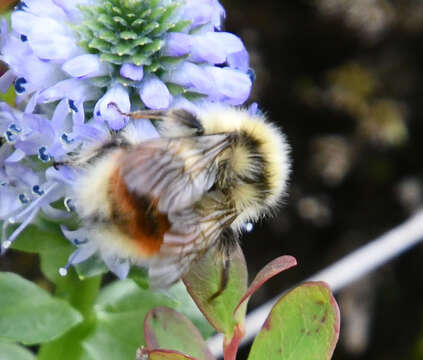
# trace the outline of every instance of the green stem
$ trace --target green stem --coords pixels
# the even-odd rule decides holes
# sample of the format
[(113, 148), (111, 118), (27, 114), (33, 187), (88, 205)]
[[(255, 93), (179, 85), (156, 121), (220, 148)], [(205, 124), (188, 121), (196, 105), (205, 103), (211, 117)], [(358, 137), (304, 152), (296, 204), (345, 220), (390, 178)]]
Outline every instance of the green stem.
[(93, 306), (99, 291), (102, 279), (101, 276), (93, 277), (81, 280), (77, 276), (74, 271), (70, 271), (68, 275), (56, 283), (56, 296), (67, 301), (77, 310), (82, 314), (84, 318), (83, 322), (56, 340), (42, 345), (39, 351), (38, 360), (54, 360), (58, 359), (65, 360), (75, 360), (79, 359), (83, 352), (82, 342), (89, 333), (95, 324), (95, 319), (93, 311)]

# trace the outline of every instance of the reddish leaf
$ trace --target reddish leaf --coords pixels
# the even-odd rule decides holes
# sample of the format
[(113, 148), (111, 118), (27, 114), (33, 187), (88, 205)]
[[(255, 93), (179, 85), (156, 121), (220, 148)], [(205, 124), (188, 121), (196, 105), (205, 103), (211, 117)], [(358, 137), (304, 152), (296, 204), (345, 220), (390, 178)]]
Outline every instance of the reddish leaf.
[(214, 360), (213, 356), (208, 349), (200, 333), (188, 318), (172, 309), (164, 307), (158, 307), (149, 311), (144, 321), (144, 330), (146, 345), (148, 350), (154, 350), (163, 349), (181, 352), (202, 360)]
[(234, 360), (236, 359), (237, 351), (245, 332), (244, 325), (243, 323), (236, 325), (234, 333), (231, 339), (230, 340), (226, 338), (224, 340), (224, 359), (227, 360)]
[(144, 348), (140, 348), (137, 352), (137, 356), (136, 360), (200, 360), (184, 354), (177, 351), (167, 350), (155, 349), (157, 350), (148, 350)]
[(256, 291), (267, 281), (271, 278), (284, 271), (288, 269), (297, 265), (297, 261), (294, 257), (286, 255), (287, 256), (282, 256), (275, 259), (269, 263), (263, 268), (258, 273), (246, 292), (235, 309), (234, 314), (235, 317), (239, 308), (244, 302), (250, 298), (252, 294)]

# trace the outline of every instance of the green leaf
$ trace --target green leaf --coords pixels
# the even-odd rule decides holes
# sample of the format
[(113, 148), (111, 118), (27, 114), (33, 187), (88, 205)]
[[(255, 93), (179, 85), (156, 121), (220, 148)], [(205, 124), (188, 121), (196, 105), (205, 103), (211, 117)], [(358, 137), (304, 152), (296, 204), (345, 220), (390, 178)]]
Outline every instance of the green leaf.
[(0, 93), (0, 101), (4, 101), (5, 102), (11, 106), (15, 106), (16, 91), (15, 90), (13, 86), (12, 86), (4, 93)]
[(146, 345), (148, 350), (160, 349), (175, 350), (203, 360), (213, 360), (214, 358), (208, 349), (201, 335), (190, 320), (183, 315), (169, 308), (163, 307), (159, 307), (151, 310), (147, 315), (144, 322), (144, 328)]
[(25, 348), (19, 345), (13, 343), (5, 342), (0, 340), (0, 360), (35, 360), (35, 356), (28, 350)]
[(252, 346), (248, 360), (287, 359), (309, 359), (322, 360), (331, 359), (339, 334), (340, 320), (338, 307), (327, 284), (320, 282), (308, 282), (292, 290), (282, 297), (273, 308)]
[(147, 289), (149, 288), (148, 277), (148, 273), (146, 269), (141, 268), (137, 266), (132, 266), (128, 275), (128, 278), (132, 279), (141, 289)]
[(176, 302), (176, 305), (171, 307), (175, 310), (183, 314), (191, 320), (202, 335), (206, 339), (216, 332), (204, 316), (189, 294), (186, 288), (181, 281), (180, 281), (169, 289), (167, 291), (168, 296)]
[(237, 312), (237, 317), (233, 318), (234, 311), (247, 289), (247, 270), (243, 254), (239, 246), (231, 254), (229, 279), (228, 283), (224, 291), (218, 296), (212, 299), (221, 288), (223, 267), (222, 257), (215, 251), (211, 250), (198, 261), (193, 264), (190, 271), (183, 279), (188, 291), (200, 309), (213, 327), (218, 331), (224, 333), (226, 337), (231, 338), (238, 323), (243, 323), (246, 307), (244, 303)]
[(94, 306), (95, 325), (92, 330), (82, 342), (83, 347), (91, 358), (105, 360), (132, 359), (135, 357), (136, 349), (144, 342), (143, 323), (145, 317), (148, 311), (154, 307), (159, 306), (173, 306), (176, 304), (171, 299), (163, 295), (141, 289), (131, 280), (126, 280), (122, 281), (117, 281), (106, 287), (102, 291)]
[(65, 265), (70, 254), (70, 253), (76, 249), (69, 241), (65, 239), (58, 225), (40, 220), (38, 226), (32, 225), (28, 226), (13, 244), (14, 249), (32, 253), (39, 253), (41, 260), (41, 269), (46, 277), (51, 281), (55, 283), (61, 279), (61, 278), (58, 272), (59, 268)]
[(0, 273), (0, 333), (3, 338), (21, 342), (25, 344), (36, 344), (46, 342), (59, 337), (63, 334), (82, 321), (82, 315), (64, 301), (55, 299), (46, 292), (32, 283), (13, 273)]

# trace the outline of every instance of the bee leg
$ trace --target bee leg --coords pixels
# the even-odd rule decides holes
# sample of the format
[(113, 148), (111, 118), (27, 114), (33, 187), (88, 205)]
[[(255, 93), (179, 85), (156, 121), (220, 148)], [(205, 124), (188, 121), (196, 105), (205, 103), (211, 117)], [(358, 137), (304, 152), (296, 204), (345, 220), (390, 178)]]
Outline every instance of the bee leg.
[(210, 302), (214, 300), (222, 294), (225, 290), (227, 286), (229, 281), (230, 265), (230, 259), (227, 257), (225, 257), (222, 263), (222, 269), (220, 283), (218, 290), (212, 295), (209, 299)]
[(150, 119), (161, 120), (166, 115), (166, 111), (156, 110), (141, 110), (133, 112), (128, 113), (121, 111), (117, 104), (114, 102), (110, 102), (107, 107), (114, 107), (122, 116), (126, 116), (131, 118), (134, 119)]

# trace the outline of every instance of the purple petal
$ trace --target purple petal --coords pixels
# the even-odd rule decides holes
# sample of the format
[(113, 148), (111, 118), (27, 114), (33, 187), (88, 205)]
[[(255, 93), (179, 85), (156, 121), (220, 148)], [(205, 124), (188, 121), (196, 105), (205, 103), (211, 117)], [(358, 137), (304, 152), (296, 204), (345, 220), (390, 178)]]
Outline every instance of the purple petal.
[(238, 52), (232, 53), (227, 56), (227, 62), (229, 66), (233, 68), (238, 69), (244, 72), (247, 72), (249, 68), (249, 56), (248, 52), (245, 49)]
[(81, 51), (76, 44), (75, 40), (67, 36), (57, 35), (52, 36), (52, 35), (43, 34), (39, 35), (30, 41), (30, 45), (34, 52), (40, 59), (60, 61), (65, 61), (73, 56), (77, 55)]
[(173, 71), (165, 75), (166, 76), (164, 80), (173, 83), (177, 84), (184, 87), (188, 90), (193, 91), (204, 94), (208, 94), (211, 93), (215, 85), (213, 76), (207, 72), (204, 68), (192, 63), (188, 62), (184, 62), (183, 64)]
[(32, 188), (35, 185), (39, 184), (39, 176), (29, 168), (20, 164), (13, 164), (7, 165), (5, 169), (7, 177), (11, 180), (19, 182), (19, 183)]
[(121, 279), (122, 279), (126, 278), (129, 272), (129, 267), (130, 269), (129, 263), (128, 261), (116, 258), (117, 257), (110, 257), (106, 256), (103, 260), (108, 268), (116, 275)]
[(6, 160), (5, 158), (5, 163), (15, 163), (20, 161), (26, 156), (25, 152), (20, 149), (16, 149)]
[(101, 93), (100, 89), (93, 86), (86, 80), (72, 78), (58, 82), (53, 86), (43, 91), (40, 95), (39, 102), (51, 102), (63, 99), (65, 97), (71, 99), (75, 101), (85, 100), (93, 100), (99, 97)]
[(9, 37), (7, 43), (2, 50), (2, 60), (8, 64), (18, 78), (24, 78), (26, 82), (25, 89), (29, 92), (33, 89), (43, 89), (53, 85), (64, 78), (64, 75), (59, 65), (49, 62), (45, 62), (36, 57), (30, 48), (15, 37)]
[(43, 17), (35, 15), (25, 11), (18, 11), (12, 13), (11, 19), (12, 27), (17, 33), (26, 35), (29, 39), (28, 43), (38, 58), (43, 59), (56, 60), (61, 61), (66, 60), (81, 51), (77, 45), (70, 28), (64, 24), (49, 17)]
[(0, 78), (0, 92), (4, 93), (9, 89), (16, 77), (16, 75), (11, 71), (13, 70), (7, 70)]
[(76, 230), (72, 231), (67, 229), (68, 228), (62, 225), (60, 227), (63, 234), (72, 244), (80, 244), (86, 242), (88, 239), (88, 233), (87, 229), (83, 228), (80, 228)]
[(207, 62), (211, 64), (220, 64), (226, 61), (226, 56), (225, 43), (221, 41), (218, 37), (214, 35), (218, 33), (211, 32), (207, 32), (207, 33), (195, 36), (193, 36), (192, 43), (192, 48), (190, 56), (190, 60), (196, 62)]
[(71, 264), (77, 264), (82, 262), (86, 260), (90, 257), (96, 252), (97, 248), (94, 243), (90, 242), (85, 245), (82, 245), (69, 256), (68, 263)]
[(55, 181), (71, 185), (74, 185), (75, 180), (77, 176), (74, 169), (70, 167), (66, 166), (60, 166), (58, 169), (51, 167), (48, 168), (45, 173), (46, 177), (47, 180), (51, 181)]
[(40, 94), (39, 90), (30, 97), (30, 99), (27, 104), (24, 112), (29, 114), (33, 112), (37, 104)]
[(212, 75), (216, 84), (216, 88), (213, 96), (215, 100), (222, 101), (232, 105), (241, 105), (247, 100), (251, 90), (252, 83), (250, 77), (246, 74), (240, 71), (228, 68), (221, 68), (210, 66), (205, 69), (211, 75)]
[(69, 114), (68, 101), (67, 99), (62, 99), (56, 107), (52, 117), (51, 120), (51, 124), (53, 128), (56, 133), (62, 133), (70, 130), (69, 124), (67, 124), (66, 119), (67, 118)]
[(139, 89), (139, 95), (145, 106), (151, 109), (164, 109), (168, 108), (171, 102), (171, 95), (167, 87), (164, 82), (157, 77), (153, 75), (146, 76)]
[(197, 106), (191, 102), (181, 95), (178, 95), (173, 98), (173, 102), (172, 103), (171, 108), (182, 109), (184, 109), (194, 114), (198, 114), (199, 110)]
[[(60, 7), (56, 6), (55, 1), (51, 0), (30, 0), (24, 2), (28, 6), (24, 11), (37, 15), (41, 14), (50, 18), (63, 22), (67, 20), (66, 16), (64, 12)], [(72, 0), (68, 0), (66, 1), (72, 2)]]
[(92, 4), (90, 4), (90, 0), (52, 0), (54, 4), (62, 9), (66, 15), (71, 21), (73, 23), (79, 23), (82, 19), (83, 21), (83, 15), (79, 9), (78, 6)]
[(226, 15), (224, 7), (220, 4), (218, 0), (212, 0), (213, 6), (212, 19), (211, 21), (214, 27), (219, 30), (221, 29), (222, 19), (224, 19)]
[(4, 46), (7, 41), (8, 37), (8, 23), (6, 19), (4, 18), (1, 19), (0, 28), (0, 49)]
[(89, 54), (84, 54), (71, 59), (65, 62), (62, 67), (63, 71), (64, 71), (71, 76), (79, 78), (84, 77), (88, 78), (92, 77), (103, 76), (109, 72), (109, 67), (105, 63), (100, 61), (99, 55)]
[(219, 42), (223, 44), (223, 48), (224, 47), (227, 54), (236, 53), (246, 49), (243, 43), (240, 38), (233, 34), (228, 32), (213, 32), (207, 34), (209, 38), (212, 38)]
[(183, 18), (191, 21), (191, 29), (195, 28), (201, 25), (208, 23), (212, 19), (213, 13), (213, 6), (210, 0), (186, 0), (186, 4), (183, 9), (184, 13), (183, 14)]
[(248, 111), (251, 116), (255, 116), (258, 112), (259, 111), (258, 108), (258, 104), (255, 102), (254, 102), (248, 107)]
[(185, 55), (189, 53), (191, 49), (192, 43), (192, 36), (188, 34), (174, 32), (169, 34), (166, 40), (166, 44), (164, 50), (164, 55), (167, 56), (177, 57)]
[(107, 122), (112, 130), (119, 130), (126, 124), (125, 119), (114, 107), (108, 106), (112, 102), (116, 104), (122, 112), (130, 112), (130, 101), (129, 96), (127, 90), (123, 86), (119, 84), (115, 84), (109, 89), (103, 97), (99, 100), (95, 106), (94, 113), (96, 119), (102, 121)]
[(103, 142), (109, 137), (109, 132), (104, 123), (98, 124), (74, 124), (73, 129), (73, 135), (78, 139), (84, 141), (92, 142), (93, 141), (98, 143)]
[(120, 69), (120, 75), (126, 78), (136, 81), (140, 81), (142, 80), (144, 75), (143, 66), (135, 66), (137, 65), (127, 63), (127, 64), (122, 65)]
[(0, 219), (4, 220), (10, 216), (10, 214), (14, 213), (18, 208), (22, 206), (22, 205), (19, 200), (17, 194), (13, 191), (11, 191), (9, 187), (0, 187)]
[(131, 122), (125, 127), (124, 134), (125, 138), (134, 144), (137, 144), (144, 141), (159, 137), (159, 134), (154, 126), (149, 119), (139, 119), (138, 120)]

